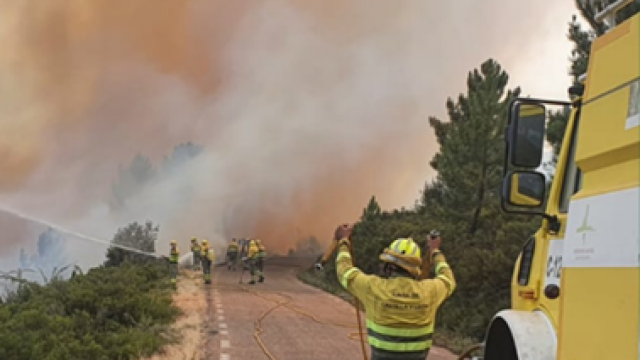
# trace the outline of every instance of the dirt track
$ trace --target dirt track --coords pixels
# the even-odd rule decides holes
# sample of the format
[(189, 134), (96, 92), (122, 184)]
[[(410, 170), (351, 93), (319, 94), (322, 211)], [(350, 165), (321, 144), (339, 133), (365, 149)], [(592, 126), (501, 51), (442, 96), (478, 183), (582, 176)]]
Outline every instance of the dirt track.
[[(279, 360), (336, 359), (363, 359), (353, 307), (341, 299), (304, 284), (297, 280), (295, 273), (300, 268), (272, 263), (265, 266), (266, 280), (263, 284), (247, 285), (249, 278), (248, 273), (244, 274), (243, 284), (239, 284), (240, 270), (234, 272), (222, 267), (214, 269), (214, 283), (205, 288), (201, 275), (188, 271), (182, 273), (175, 301), (186, 313), (175, 326), (185, 338), (180, 345), (170, 347), (164, 356), (155, 356), (152, 360), (197, 359), (275, 359)], [(455, 360), (455, 356), (442, 349), (433, 348), (428, 360)]]

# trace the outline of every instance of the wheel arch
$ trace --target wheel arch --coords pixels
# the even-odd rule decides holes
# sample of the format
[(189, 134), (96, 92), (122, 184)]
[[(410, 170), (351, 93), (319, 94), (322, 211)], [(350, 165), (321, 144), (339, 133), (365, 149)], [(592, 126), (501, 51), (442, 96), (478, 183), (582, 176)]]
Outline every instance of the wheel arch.
[(491, 321), (485, 336), (483, 360), (556, 360), (557, 339), (555, 331), (546, 314), (540, 310), (533, 311), (503, 310), (495, 315)]

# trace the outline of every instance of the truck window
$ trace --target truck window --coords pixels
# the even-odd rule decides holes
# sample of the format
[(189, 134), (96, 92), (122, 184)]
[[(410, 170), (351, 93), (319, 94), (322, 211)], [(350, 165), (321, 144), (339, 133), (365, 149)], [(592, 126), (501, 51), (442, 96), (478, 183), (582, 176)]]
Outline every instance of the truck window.
[(566, 169), (564, 176), (559, 205), (559, 211), (562, 213), (567, 213), (571, 196), (581, 189), (582, 183), (582, 173), (575, 163), (575, 155), (577, 144), (577, 138), (580, 116), (580, 110), (578, 109), (576, 113), (575, 125), (573, 131), (567, 162)]

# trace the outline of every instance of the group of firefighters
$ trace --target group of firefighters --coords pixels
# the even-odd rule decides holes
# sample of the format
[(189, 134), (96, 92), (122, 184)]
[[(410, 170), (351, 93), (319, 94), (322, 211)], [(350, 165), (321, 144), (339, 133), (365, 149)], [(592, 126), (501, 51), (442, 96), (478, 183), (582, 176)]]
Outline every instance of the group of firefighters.
[[(371, 350), (371, 360), (423, 360), (427, 358), (432, 344), (436, 314), (443, 302), (452, 295), (456, 287), (456, 283), (453, 273), (440, 248), (441, 239), (439, 232), (435, 230), (430, 233), (425, 249), (424, 257), (418, 244), (411, 238), (398, 238), (387, 247), (379, 257), (383, 265), (380, 274), (366, 274), (354, 265), (351, 253), (353, 239), (351, 235), (353, 228), (350, 224), (338, 226), (334, 235), (335, 247), (337, 254), (335, 260), (337, 277), (342, 286), (362, 302), (365, 311), (368, 340)], [(250, 269), (252, 277), (250, 284), (264, 281), (263, 268), (265, 248), (259, 239), (244, 239), (239, 242), (233, 239), (227, 249), (228, 271), (235, 270), (237, 260), (240, 254), (244, 266)], [(205, 283), (211, 283), (211, 268), (215, 255), (206, 240), (202, 240), (202, 245), (198, 244), (197, 239), (192, 238), (192, 246), (194, 267), (199, 268), (201, 263), (204, 271)], [(175, 240), (171, 244), (172, 282), (176, 279), (179, 253)], [(429, 273), (432, 268), (435, 272), (435, 277), (429, 278)], [(317, 267), (323, 268), (320, 262)]]
[[(264, 259), (266, 255), (266, 249), (260, 239), (242, 239), (238, 241), (234, 238), (228, 245), (226, 255), (228, 271), (236, 271), (237, 263), (239, 257), (242, 261), (243, 270), (248, 269), (251, 275), (250, 285), (260, 282), (264, 282)], [(193, 269), (198, 271), (203, 270), (204, 284), (211, 284), (211, 271), (215, 258), (215, 252), (207, 240), (203, 239), (199, 244), (196, 237), (191, 237), (191, 250), (193, 258)], [(177, 283), (179, 256), (179, 251), (176, 240), (171, 240), (169, 261), (171, 270), (171, 283)]]

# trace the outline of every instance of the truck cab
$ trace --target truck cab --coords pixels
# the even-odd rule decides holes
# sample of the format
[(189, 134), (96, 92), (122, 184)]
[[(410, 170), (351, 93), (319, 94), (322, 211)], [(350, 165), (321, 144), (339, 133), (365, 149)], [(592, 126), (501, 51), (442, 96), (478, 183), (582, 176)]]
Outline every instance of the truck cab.
[[(639, 359), (639, 281), (639, 180), (640, 176), (639, 77), (639, 17), (637, 13), (617, 25), (614, 20), (616, 13), (628, 6), (638, 6), (633, 0), (619, 0), (605, 8), (595, 18), (608, 21), (609, 32), (593, 40), (587, 73), (580, 84), (569, 88), (569, 101), (519, 98), (510, 103), (506, 139), (506, 152), (502, 193), (502, 205), (505, 212), (542, 217), (542, 225), (525, 243), (515, 265), (512, 280), (511, 308), (497, 313), (488, 327), (480, 360), (554, 360)], [(548, 106), (562, 106), (571, 110), (553, 179), (549, 185), (546, 175), (535, 170), (541, 167), (545, 145)]]

